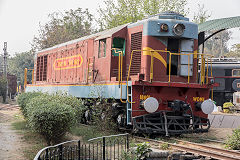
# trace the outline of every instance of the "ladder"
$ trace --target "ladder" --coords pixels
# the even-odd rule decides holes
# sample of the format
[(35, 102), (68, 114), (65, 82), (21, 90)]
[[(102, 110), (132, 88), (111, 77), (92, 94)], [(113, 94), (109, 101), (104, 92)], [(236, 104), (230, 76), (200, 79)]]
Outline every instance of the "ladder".
[(94, 67), (95, 57), (90, 57), (89, 59), (88, 57), (87, 64), (87, 82), (88, 84), (91, 80), (93, 83), (94, 77)]
[(126, 89), (128, 90), (127, 94), (128, 92), (127, 99), (128, 99), (127, 102), (127, 124), (131, 124), (132, 114), (132, 102), (133, 104), (132, 99), (132, 85), (131, 84), (127, 87), (126, 85)]

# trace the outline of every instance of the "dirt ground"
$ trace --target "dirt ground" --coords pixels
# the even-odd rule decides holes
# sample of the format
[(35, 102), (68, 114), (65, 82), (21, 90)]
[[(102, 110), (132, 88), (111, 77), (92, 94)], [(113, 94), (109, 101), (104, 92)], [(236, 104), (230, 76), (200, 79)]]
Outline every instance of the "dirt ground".
[(0, 103), (0, 160), (22, 160), (26, 159), (23, 156), (23, 147), (27, 146), (26, 145), (21, 139), (22, 135), (18, 134), (15, 130), (12, 129), (11, 123), (17, 120), (16, 119), (15, 117), (20, 113), (19, 109), (20, 108), (15, 105), (3, 104)]

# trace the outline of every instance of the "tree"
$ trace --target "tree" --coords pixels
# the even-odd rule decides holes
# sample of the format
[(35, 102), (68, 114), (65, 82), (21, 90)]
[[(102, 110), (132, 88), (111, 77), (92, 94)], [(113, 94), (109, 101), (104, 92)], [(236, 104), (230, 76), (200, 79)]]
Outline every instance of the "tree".
[(0, 79), (0, 97), (1, 95), (3, 99), (3, 103), (7, 102), (6, 101), (7, 96), (6, 98), (7, 95), (6, 94), (7, 88), (7, 80), (5, 76), (1, 76)]
[(100, 17), (98, 21), (99, 26), (100, 25), (101, 29), (107, 29), (115, 27), (124, 24), (132, 22), (135, 22), (142, 19), (146, 16), (152, 15), (165, 11), (174, 11), (185, 15), (188, 13), (188, 9), (185, 8), (187, 3), (187, 0), (115, 0), (106, 0), (104, 1), (104, 5), (103, 7), (99, 7), (98, 11), (100, 15)]
[[(9, 68), (8, 69), (10, 74), (17, 75), (17, 79), (23, 84), (24, 80), (24, 69), (27, 68), (33, 68), (34, 66), (34, 52), (32, 51), (27, 51), (29, 52), (24, 52), (15, 54), (13, 57), (9, 58), (9, 62), (8, 60), (9, 66), (8, 64)], [(32, 77), (31, 73), (29, 71), (27, 77), (28, 81), (31, 81)]]
[[(226, 30), (224, 31), (223, 31), (217, 34), (211, 38), (206, 41), (205, 44), (206, 52), (204, 53), (208, 53), (214, 55), (214, 57), (224, 56), (225, 54), (229, 52), (227, 44), (228, 41), (231, 37), (232, 32), (227, 30)], [(207, 35), (209, 35), (213, 33), (215, 31), (207, 32)]]
[(37, 50), (36, 49), (40, 50), (51, 47), (58, 44), (62, 43), (88, 35), (92, 32), (92, 20), (93, 20), (92, 16), (89, 12), (88, 9), (84, 10), (80, 8), (79, 8), (75, 10), (66, 11), (63, 13), (59, 12), (55, 12), (51, 14), (49, 14), (50, 21), (48, 22), (44, 25), (39, 24), (39, 31), (38, 35), (34, 37), (32, 45), (33, 50)]
[(211, 16), (205, 8), (204, 4), (200, 5), (202, 4), (198, 4), (198, 7), (197, 12), (194, 12), (193, 22), (194, 22), (198, 24), (205, 22), (205, 21), (211, 17)]
[[(211, 54), (215, 57), (223, 56), (224, 54), (228, 52), (227, 42), (231, 37), (231, 32), (229, 31), (223, 31), (219, 33), (206, 41), (204, 45), (205, 45), (205, 53)], [(205, 8), (206, 7), (202, 4), (203, 5), (198, 4), (198, 7), (197, 12), (194, 13), (193, 23), (194, 22), (198, 24), (203, 23), (208, 20), (211, 16)], [(207, 31), (206, 33), (205, 31), (206, 37), (212, 34), (217, 31)], [(201, 48), (200, 46), (199, 48)]]
[(225, 56), (230, 57), (239, 57), (240, 59), (240, 44), (234, 44), (231, 49), (230, 52), (225, 55)]

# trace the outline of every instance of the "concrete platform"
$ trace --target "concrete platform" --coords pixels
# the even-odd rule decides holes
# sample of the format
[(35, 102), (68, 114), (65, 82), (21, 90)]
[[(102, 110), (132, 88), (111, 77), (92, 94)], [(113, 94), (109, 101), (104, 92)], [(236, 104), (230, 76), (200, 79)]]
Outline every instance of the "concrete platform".
[(214, 113), (216, 114), (210, 114), (208, 117), (210, 121), (211, 125), (211, 127), (216, 128), (239, 128), (240, 126), (240, 115), (228, 114), (218, 114)]

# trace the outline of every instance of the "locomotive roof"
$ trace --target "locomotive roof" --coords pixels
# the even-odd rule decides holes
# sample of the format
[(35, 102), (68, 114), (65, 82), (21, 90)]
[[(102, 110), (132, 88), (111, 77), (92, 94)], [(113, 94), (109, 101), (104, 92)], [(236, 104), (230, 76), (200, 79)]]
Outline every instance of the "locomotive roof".
[[(147, 17), (146, 19), (140, 20), (136, 22), (132, 23), (125, 24), (117, 27), (113, 28), (100, 32), (89, 35), (73, 40), (63, 43), (59, 44), (49, 48), (44, 49), (40, 51), (38, 51), (36, 55), (43, 52), (58, 48), (75, 43), (79, 42), (80, 41), (88, 39), (92, 39), (97, 40), (106, 38), (110, 37), (115, 33), (126, 27), (130, 28), (135, 26), (143, 24), (144, 22), (153, 20), (160, 19), (167, 23), (169, 22), (170, 23), (180, 21), (178, 22), (183, 22), (183, 20), (186, 25), (192, 25), (192, 22), (189, 22), (189, 19), (180, 14), (178, 14), (174, 12), (167, 11), (162, 13)], [(185, 35), (185, 37), (191, 38), (195, 38), (197, 37), (192, 37), (192, 35)], [(192, 30), (195, 28), (191, 28)], [(151, 27), (150, 30), (152, 30)], [(197, 36), (196, 34), (195, 36)]]
[(70, 44), (79, 42), (80, 41), (92, 38), (95, 38), (95, 40), (101, 39), (109, 37), (113, 36), (111, 35), (122, 29), (126, 27), (126, 26), (130, 23), (126, 24), (113, 28), (100, 32), (93, 34), (89, 35), (76, 39), (63, 43), (56, 45), (52, 47), (41, 50), (37, 52), (37, 54), (43, 52), (54, 49), (62, 47)]

